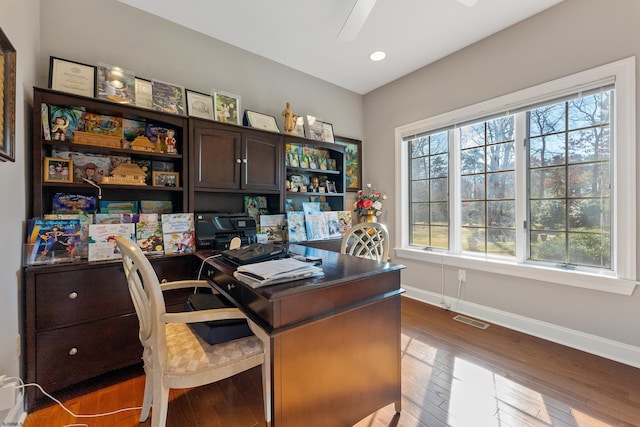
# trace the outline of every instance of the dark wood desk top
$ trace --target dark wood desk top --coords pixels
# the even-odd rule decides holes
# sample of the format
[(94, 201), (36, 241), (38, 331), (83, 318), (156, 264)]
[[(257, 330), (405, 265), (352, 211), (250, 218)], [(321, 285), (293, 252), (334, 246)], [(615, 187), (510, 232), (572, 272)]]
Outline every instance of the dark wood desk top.
[(314, 319), (378, 299), (401, 293), (399, 275), (403, 265), (387, 263), (378, 263), (374, 261), (346, 255), (320, 249), (291, 244), (288, 249), (291, 254), (321, 258), (324, 277), (307, 279), (266, 286), (254, 289), (232, 278), (237, 265), (220, 257), (207, 258), (216, 254), (212, 251), (203, 251), (196, 254), (200, 259), (207, 259), (204, 274), (216, 287), (264, 328), (271, 331)]

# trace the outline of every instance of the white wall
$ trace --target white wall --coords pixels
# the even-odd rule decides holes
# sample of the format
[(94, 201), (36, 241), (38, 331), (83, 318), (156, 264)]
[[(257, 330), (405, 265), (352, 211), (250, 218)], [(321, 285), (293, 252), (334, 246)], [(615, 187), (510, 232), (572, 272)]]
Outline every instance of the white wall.
[[(630, 56), (640, 57), (638, 30), (640, 26), (640, 3), (636, 0), (566, 0), (556, 6), (437, 62), (364, 96), (365, 119), (364, 180), (373, 182), (378, 189), (386, 192), (390, 199), (383, 217), (392, 231), (396, 227), (393, 209), (395, 180), (400, 178), (393, 168), (386, 167), (394, 157), (394, 129), (399, 126), (430, 117)], [(462, 296), (466, 303), (463, 308), (507, 325), (608, 356), (640, 367), (640, 335), (638, 328), (640, 317), (640, 293), (637, 289), (633, 296), (623, 296), (488, 273), (467, 271)], [(393, 260), (407, 265), (402, 276), (403, 283), (413, 295), (426, 300), (432, 299), (441, 293), (440, 266), (397, 258)], [(445, 269), (446, 294), (454, 298), (457, 290), (457, 270)]]
[(0, 163), (0, 234), (3, 240), (0, 261), (0, 326), (0, 374), (18, 376), (20, 372), (20, 362), (15, 356), (15, 340), (20, 331), (19, 321), (21, 300), (20, 289), (22, 282), (21, 255), (28, 189), (26, 169), (28, 162), (25, 147), (30, 147), (30, 127), (32, 88), (35, 82), (37, 56), (39, 48), (39, 0), (0, 0), (0, 26), (11, 42), (17, 53), (16, 112), (16, 163)]

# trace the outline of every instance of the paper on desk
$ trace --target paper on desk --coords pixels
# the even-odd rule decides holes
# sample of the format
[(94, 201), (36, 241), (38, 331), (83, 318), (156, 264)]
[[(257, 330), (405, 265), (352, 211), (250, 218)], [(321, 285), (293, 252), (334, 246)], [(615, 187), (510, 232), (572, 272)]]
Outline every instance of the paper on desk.
[(235, 278), (255, 288), (256, 287), (279, 283), (311, 277), (316, 277), (324, 275), (322, 268), (291, 258), (283, 258), (285, 259), (274, 260), (239, 266), (234, 274)]

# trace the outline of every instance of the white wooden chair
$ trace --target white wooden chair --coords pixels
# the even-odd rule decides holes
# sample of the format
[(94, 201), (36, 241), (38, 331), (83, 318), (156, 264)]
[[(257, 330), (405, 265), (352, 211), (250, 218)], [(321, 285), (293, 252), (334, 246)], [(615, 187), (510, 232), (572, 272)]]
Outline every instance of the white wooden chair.
[[(153, 402), (151, 425), (155, 427), (165, 426), (167, 414), (169, 389), (197, 387), (224, 379), (262, 364), (263, 389), (266, 425), (270, 425), (271, 419), (270, 348), (268, 335), (236, 308), (230, 308), (172, 313), (167, 313), (162, 291), (181, 288), (210, 287), (205, 280), (189, 280), (170, 282), (161, 284), (151, 264), (135, 242), (125, 237), (117, 237), (116, 241), (122, 255), (125, 274), (140, 325), (139, 338), (144, 348), (143, 353), (144, 369), (146, 374), (144, 396), (140, 422), (144, 422), (148, 417)], [(238, 318), (246, 318), (251, 329), (255, 335), (219, 344), (209, 345), (191, 330), (187, 323)]]
[(387, 262), (389, 255), (389, 236), (386, 227), (380, 223), (365, 222), (359, 223), (353, 226), (346, 232), (342, 238), (341, 247), (341, 253), (375, 260), (379, 262)]

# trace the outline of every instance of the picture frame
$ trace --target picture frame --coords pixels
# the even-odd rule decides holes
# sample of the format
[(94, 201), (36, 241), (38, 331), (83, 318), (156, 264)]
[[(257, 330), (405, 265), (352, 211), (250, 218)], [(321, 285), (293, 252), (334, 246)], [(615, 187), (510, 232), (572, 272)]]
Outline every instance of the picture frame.
[(179, 187), (179, 172), (157, 171), (152, 171), (152, 185), (158, 187)]
[(213, 101), (211, 96), (206, 94), (186, 89), (187, 107), (187, 115), (191, 117), (197, 117), (212, 120), (214, 120), (214, 114)]
[(153, 92), (151, 80), (135, 77), (135, 102), (136, 106), (143, 108), (149, 109), (153, 109), (152, 90)]
[(184, 116), (185, 114), (184, 87), (157, 80), (152, 80), (152, 109), (157, 111)]
[(49, 79), (49, 88), (60, 91), (88, 97), (95, 97), (96, 67), (91, 65), (50, 56)]
[(362, 188), (362, 145), (361, 141), (345, 137), (335, 136), (335, 143), (345, 147), (344, 158), (345, 159), (344, 164), (345, 183), (346, 191), (351, 192), (356, 192)]
[(0, 28), (0, 161), (4, 161), (15, 162), (15, 124), (16, 102), (16, 51), (3, 31)]
[(332, 124), (327, 122), (322, 121), (316, 118), (315, 116), (307, 115), (308, 137), (309, 139), (316, 140), (329, 143), (334, 143), (335, 141)]
[(296, 119), (296, 124), (291, 134), (299, 137), (305, 138), (304, 117), (299, 115)]
[(103, 63), (99, 63), (96, 69), (96, 98), (103, 99), (113, 102), (123, 104), (131, 104), (135, 105), (135, 77), (134, 73), (121, 67)]
[(72, 159), (63, 158), (45, 157), (44, 160), (43, 172), (44, 182), (55, 182), (62, 183), (67, 182), (71, 184), (74, 180), (73, 163)]
[(249, 127), (261, 129), (274, 132), (280, 132), (275, 118), (276, 117), (249, 110), (245, 110), (243, 121), (244, 125)]
[(241, 109), (241, 96), (230, 93), (216, 90), (213, 91), (214, 120), (222, 122), (240, 125)]

